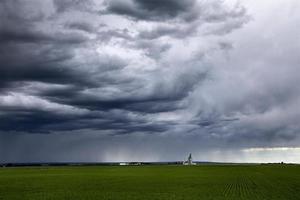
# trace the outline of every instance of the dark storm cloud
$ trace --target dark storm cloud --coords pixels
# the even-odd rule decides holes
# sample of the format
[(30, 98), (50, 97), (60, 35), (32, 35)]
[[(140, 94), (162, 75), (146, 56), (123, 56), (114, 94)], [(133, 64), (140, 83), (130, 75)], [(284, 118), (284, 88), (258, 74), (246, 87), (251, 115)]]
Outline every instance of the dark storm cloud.
[(84, 22), (74, 22), (66, 25), (68, 28), (80, 30), (88, 32), (92, 32), (91, 33), (95, 31), (95, 29), (91, 24)]
[[(260, 27), (251, 27), (248, 14), (246, 9), (239, 4), (216, 0), (209, 1), (187, 0), (108, 0), (104, 1), (54, 0), (5, 0), (0, 3), (0, 138), (11, 143), (14, 138), (28, 138), (27, 144), (33, 144), (32, 136), (19, 136), (28, 133), (33, 133), (39, 138), (51, 138), (51, 141), (68, 136), (59, 136), (71, 132), (78, 133), (77, 137), (87, 138), (84, 134), (101, 136), (120, 141), (115, 143), (121, 146), (120, 151), (133, 142), (135, 137), (147, 138), (154, 147), (167, 153), (178, 152), (174, 146), (178, 145), (186, 150), (206, 149), (219, 147), (233, 149), (290, 144), (298, 140), (299, 124), (299, 90), (297, 86), (299, 57), (294, 55), (298, 48), (295, 43), (280, 35), (286, 34), (292, 36), (298, 32), (288, 25), (280, 31), (273, 27), (269, 29), (281, 33), (277, 35), (267, 31), (257, 31)], [(108, 144), (101, 148), (114, 152)], [(6, 143), (0, 141), (0, 148)], [(168, 144), (168, 137), (173, 140)], [(66, 145), (67, 138), (61, 145)], [(75, 148), (76, 143), (69, 146)]]
[[(0, 38), (0, 42), (4, 43), (2, 44), (7, 44), (16, 42), (42, 44), (50, 44), (56, 43), (61, 44), (71, 44), (69, 45), (82, 43), (88, 39), (82, 35), (74, 33), (72, 34), (56, 33), (50, 34), (42, 32), (36, 30), (32, 30), (35, 28), (28, 28), (29, 30), (23, 29), (25, 28), (12, 29), (9, 27), (1, 27)], [(73, 27), (69, 27), (74, 29), (74, 24)], [(82, 26), (81, 29), (83, 28)]]
[[(37, 81), (57, 83), (82, 82), (82, 80), (79, 73), (69, 68), (62, 68), (60, 63), (72, 57), (72, 53), (65, 48), (61, 46), (58, 50), (52, 46), (41, 46), (34, 44), (20, 44), (10, 45), (12, 44), (0, 47), (0, 52), (2, 52), (0, 58), (1, 66), (0, 70), (1, 76), (1, 83), (4, 84), (15, 82), (24, 81)], [(9, 52), (14, 52), (13, 54)]]
[(84, 1), (78, 0), (53, 0), (53, 2), (57, 10), (57, 12), (65, 12), (69, 10), (79, 9), (80, 10), (88, 10), (91, 6), (95, 6), (93, 4), (93, 1), (89, 0)]
[[(46, 13), (43, 13), (42, 7), (47, 5), (33, 1), (24, 2), (16, 1), (2, 1), (0, 4), (1, 15), (0, 34), (0, 60), (1, 66), (0, 70), (1, 78), (0, 82), (3, 87), (8, 87), (18, 82), (29, 81), (54, 82), (61, 82), (66, 83), (70, 81), (74, 82), (73, 78), (80, 82), (80, 79), (77, 72), (67, 67), (62, 66), (63, 62), (72, 58), (73, 56), (72, 49), (88, 40), (83, 34), (73, 32), (67, 32), (63, 30), (54, 30), (46, 28), (45, 29), (41, 28), (39, 23), (46, 19)], [(45, 24), (50, 23), (45, 20)], [(50, 16), (54, 13), (48, 15)]]
[[(167, 44), (153, 43), (153, 39), (159, 38), (162, 34), (180, 38), (188, 35), (192, 28), (183, 26), (178, 30), (163, 26), (155, 32), (147, 33), (142, 31), (137, 37), (133, 36), (129, 28), (112, 28), (104, 21), (95, 22), (95, 2), (91, 1), (82, 2), (74, 0), (38, 2), (34, 0), (28, 0), (27, 2), (15, 1), (3, 1), (0, 5), (3, 22), (0, 26), (1, 97), (0, 101), (2, 110), (0, 117), (4, 123), (0, 127), (4, 131), (44, 132), (50, 133), (54, 131), (83, 129), (114, 130), (119, 133), (148, 132), (161, 132), (168, 131), (175, 122), (161, 122), (150, 116), (166, 112), (175, 112), (185, 108), (184, 100), (195, 88), (199, 84), (207, 78), (209, 70), (199, 70), (193, 65), (202, 65), (197, 61), (186, 61), (187, 71), (178, 71), (169, 67), (176, 63), (160, 63), (161, 55), (170, 50), (172, 46)], [(188, 20), (187, 16), (196, 16), (192, 8), (197, 4), (195, 0), (181, 1), (169, 0), (167, 1), (129, 1), (125, 2), (111, 1), (106, 2), (106, 12), (128, 15), (137, 19), (150, 20), (160, 20), (182, 17), (183, 21)], [(159, 68), (151, 71), (143, 71), (129, 75), (131, 60), (137, 60), (140, 69), (148, 63), (143, 63), (136, 51), (143, 51), (148, 59), (149, 64), (155, 62)], [(129, 59), (118, 55), (119, 50), (108, 49), (110, 56), (101, 47), (97, 48), (97, 43), (106, 45), (118, 38), (124, 40), (119, 44), (131, 50), (133, 58)], [(164, 79), (160, 79), (161, 73), (169, 73)], [(120, 116), (112, 114), (114, 110), (120, 110)], [(164, 65), (169, 66), (168, 71), (162, 72)], [(79, 20), (83, 16), (92, 17)], [(137, 115), (137, 117), (127, 117), (132, 115)], [(173, 28), (177, 24), (170, 24)]]
[[(179, 19), (179, 24), (178, 22), (161, 23), (153, 28), (153, 29), (141, 31), (139, 35), (142, 39), (146, 39), (151, 40), (166, 36), (167, 37), (181, 38), (185, 38), (200, 35), (224, 35), (229, 33), (241, 27), (249, 21), (249, 17), (246, 12), (245, 8), (238, 5), (238, 4), (232, 9), (227, 10), (223, 8), (223, 3), (219, 1), (205, 2), (198, 3), (197, 0), (193, 8), (197, 11), (195, 16), (187, 23), (182, 23)], [(180, 18), (184, 19), (184, 16), (177, 16)], [(162, 21), (166, 22), (166, 20)]]
[(160, 1), (158, 0), (128, 0), (124, 1), (116, 0), (110, 0), (106, 2), (107, 4), (107, 8), (108, 12), (110, 12), (118, 14), (132, 17), (137, 19), (148, 20), (158, 20), (171, 19), (176, 17), (182, 14), (189, 14), (189, 16), (185, 16), (186, 21), (193, 18), (194, 13), (190, 14), (189, 10), (190, 12), (195, 4), (195, 0), (185, 0), (187, 1), (171, 0)]
[[(127, 116), (121, 113), (119, 117), (110, 117), (110, 113), (106, 113), (105, 115), (90, 115), (74, 116), (51, 113), (52, 112), (33, 110), (14, 110), (9, 110), (9, 115), (4, 115), (1, 120), (2, 122), (0, 126), (2, 131), (12, 131), (32, 133), (42, 133), (49, 134), (54, 132), (52, 131), (67, 131), (87, 129), (94, 130), (99, 130), (103, 131), (107, 130), (111, 130), (113, 134), (132, 134), (136, 132), (141, 132), (145, 133), (148, 132), (153, 133), (162, 132), (168, 130), (165, 124), (150, 124), (144, 120), (136, 120), (125, 117)], [(18, 126), (11, 126), (11, 124), (18, 124)], [(105, 120), (98, 120), (104, 118), (105, 116)], [(124, 118), (119, 119), (120, 116)]]

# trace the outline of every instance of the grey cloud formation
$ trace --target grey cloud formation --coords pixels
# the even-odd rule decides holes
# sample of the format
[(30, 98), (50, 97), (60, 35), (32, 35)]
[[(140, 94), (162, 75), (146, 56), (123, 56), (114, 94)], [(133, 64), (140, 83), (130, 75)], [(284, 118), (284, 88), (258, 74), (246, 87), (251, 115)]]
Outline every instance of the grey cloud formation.
[[(299, 66), (299, 57), (295, 54), (299, 49), (296, 36), (300, 32), (290, 23), (299, 24), (299, 18), (295, 1), (289, 0), (285, 5), (261, 3), (264, 13), (257, 12), (254, 4), (232, 0), (223, 1), (217, 0), (208, 1), (196, 0), (149, 0), (106, 0), (102, 1), (54, 0), (5, 0), (0, 3), (0, 160), (27, 160), (26, 156), (18, 151), (32, 145), (31, 151), (42, 148), (42, 144), (48, 139), (52, 142), (59, 141), (58, 148), (62, 152), (66, 152), (65, 156), (60, 157), (52, 147), (46, 145), (39, 155), (28, 157), (29, 161), (40, 160), (62, 160), (76, 152), (83, 151), (85, 146), (93, 145), (86, 153), (95, 150), (103, 152), (97, 156), (88, 160), (107, 161), (107, 156), (118, 152), (127, 158), (133, 151), (131, 143), (142, 149), (141, 141), (145, 143), (145, 151), (135, 157), (139, 158), (155, 147), (151, 158), (155, 160), (165, 159), (168, 155), (175, 159), (188, 152), (212, 152), (225, 150), (232, 151), (246, 148), (286, 146), (297, 146), (299, 127), (299, 109), (300, 91), (297, 85)], [(273, 13), (272, 9), (277, 10), (275, 17), (280, 23), (266, 28), (265, 24), (269, 24), (272, 20), (268, 13)], [(110, 145), (120, 145), (115, 151)], [(295, 12), (285, 8), (290, 6), (294, 7)], [(96, 147), (95, 138), (102, 147)], [(122, 149), (127, 151), (127, 155), (120, 153)], [(282, 18), (278, 13), (290, 18)], [(156, 156), (163, 152), (168, 152), (161, 156)], [(16, 149), (9, 153), (11, 147)], [(27, 141), (20, 145), (21, 140)], [(72, 144), (67, 140), (76, 141)], [(84, 141), (81, 145), (79, 139)]]

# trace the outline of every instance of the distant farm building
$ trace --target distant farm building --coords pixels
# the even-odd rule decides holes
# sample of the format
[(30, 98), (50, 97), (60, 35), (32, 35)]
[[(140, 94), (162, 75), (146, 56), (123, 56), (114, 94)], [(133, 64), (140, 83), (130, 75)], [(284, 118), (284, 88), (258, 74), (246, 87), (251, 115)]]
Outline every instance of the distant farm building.
[(124, 166), (129, 165), (129, 164), (125, 162), (123, 162), (119, 163), (120, 166)]

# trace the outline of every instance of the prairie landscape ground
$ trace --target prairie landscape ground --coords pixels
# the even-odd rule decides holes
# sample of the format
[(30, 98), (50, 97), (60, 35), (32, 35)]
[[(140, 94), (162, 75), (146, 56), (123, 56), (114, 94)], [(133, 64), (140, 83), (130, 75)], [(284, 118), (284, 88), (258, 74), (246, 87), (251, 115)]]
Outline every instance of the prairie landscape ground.
[(201, 199), (206, 200), (216, 199), (257, 200), (263, 199), (278, 200), (300, 199), (300, 166), (296, 165), (201, 165), (197, 166), (89, 166), (67, 167), (48, 167), (4, 168), (0, 169), (0, 200), (13, 200), (17, 199), (28, 200), (35, 200), (40, 199), (50, 200), (54, 199), (63, 200), (93, 199), (108, 200), (193, 200)]

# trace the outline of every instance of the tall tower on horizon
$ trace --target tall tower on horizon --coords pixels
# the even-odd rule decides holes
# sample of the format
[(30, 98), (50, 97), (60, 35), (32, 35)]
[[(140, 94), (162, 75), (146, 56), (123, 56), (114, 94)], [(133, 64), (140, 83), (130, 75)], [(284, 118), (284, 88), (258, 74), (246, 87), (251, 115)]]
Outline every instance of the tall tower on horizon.
[(192, 158), (192, 154), (190, 153), (188, 157), (188, 161), (187, 159), (188, 165), (192, 165), (193, 163)]

